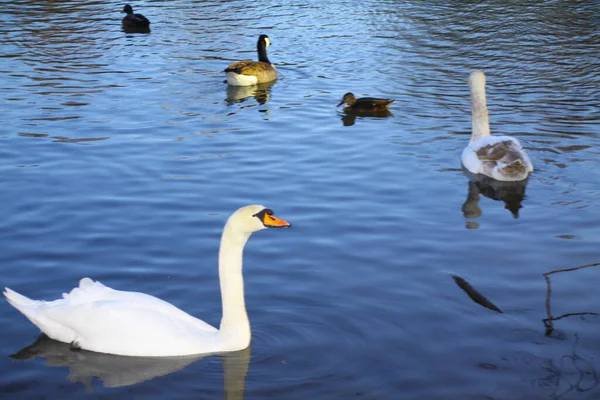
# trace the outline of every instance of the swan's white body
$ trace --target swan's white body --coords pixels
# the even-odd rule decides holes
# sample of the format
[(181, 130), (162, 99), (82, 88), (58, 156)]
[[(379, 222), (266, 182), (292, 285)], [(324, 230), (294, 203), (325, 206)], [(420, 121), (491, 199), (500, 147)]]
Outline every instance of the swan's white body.
[(266, 216), (281, 225), (267, 225), (256, 216), (267, 210), (261, 206), (247, 206), (236, 211), (228, 220), (223, 232), (219, 254), (219, 268), (223, 313), (220, 330), (168, 303), (153, 296), (142, 293), (115, 290), (83, 277), (79, 285), (61, 299), (49, 302), (30, 299), (6, 287), (4, 294), (10, 303), (51, 338), (87, 350), (104, 353), (133, 356), (173, 356), (234, 351), (244, 349), (249, 345), (251, 336), (249, 321), (245, 306), (242, 270), (242, 257), (243, 249), (252, 232), (271, 226), (278, 227), (290, 226), (286, 222), (270, 216)]
[(520, 181), (526, 179), (533, 170), (533, 166), (529, 157), (517, 139), (509, 136), (491, 136), (490, 131), (485, 89), (485, 76), (482, 71), (476, 70), (471, 73), (469, 80), (471, 92), (472, 122), (472, 136), (469, 144), (462, 152), (461, 159), (463, 166), (472, 173), (485, 175), (493, 179), (501, 181)]

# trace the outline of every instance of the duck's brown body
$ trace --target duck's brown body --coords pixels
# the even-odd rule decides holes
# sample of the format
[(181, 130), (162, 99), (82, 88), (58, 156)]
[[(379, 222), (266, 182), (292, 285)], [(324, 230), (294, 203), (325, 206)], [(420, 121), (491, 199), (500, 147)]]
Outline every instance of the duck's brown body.
[(344, 110), (351, 111), (380, 111), (387, 110), (390, 106), (395, 100), (391, 99), (376, 98), (370, 97), (357, 98), (351, 93), (346, 93), (343, 97), (341, 102), (337, 105), (347, 104)]
[(137, 14), (133, 13), (133, 8), (128, 4), (126, 4), (123, 9), (122, 12), (127, 14), (122, 20), (123, 25), (134, 27), (149, 27), (150, 22), (145, 16), (141, 14)]

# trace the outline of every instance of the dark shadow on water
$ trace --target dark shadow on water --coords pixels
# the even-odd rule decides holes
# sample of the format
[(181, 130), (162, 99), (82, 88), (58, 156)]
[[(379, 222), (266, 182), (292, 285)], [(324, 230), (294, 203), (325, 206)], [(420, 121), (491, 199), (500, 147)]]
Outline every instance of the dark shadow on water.
[[(465, 218), (474, 219), (478, 218), (482, 215), (482, 211), (479, 205), (480, 194), (493, 200), (502, 201), (505, 203), (505, 209), (509, 210), (512, 215), (515, 219), (519, 217), (519, 211), (522, 207), (522, 203), (525, 198), (526, 187), (528, 179), (516, 182), (505, 182), (495, 180), (483, 175), (477, 174), (473, 174), (463, 168), (463, 173), (469, 178), (467, 198), (463, 204), (461, 210)], [(469, 220), (467, 228), (478, 228), (478, 223)]]
[(244, 102), (249, 98), (253, 97), (259, 105), (263, 105), (270, 100), (272, 86), (277, 82), (275, 81), (265, 83), (249, 86), (235, 86), (227, 85), (226, 92), (226, 102), (228, 106)]
[(376, 118), (386, 118), (395, 116), (387, 109), (386, 110), (368, 111), (358, 111), (344, 110), (343, 114), (341, 114), (341, 119), (343, 126), (351, 126), (355, 124), (357, 118), (369, 118), (367, 117)]
[[(68, 344), (56, 341), (43, 334), (32, 344), (9, 357), (20, 360), (28, 360), (38, 358), (46, 358), (46, 365), (52, 367), (69, 367), (68, 381), (75, 383), (82, 383), (88, 391), (93, 391), (92, 381), (95, 377), (100, 379), (106, 387), (113, 388), (133, 385), (176, 372), (195, 362), (216, 354), (209, 354), (174, 357), (140, 357), (122, 356), (99, 353), (82, 350), (72, 350)], [(246, 379), (251, 352), (249, 348), (240, 351), (220, 354), (224, 373), (224, 390), (226, 399), (243, 399)]]

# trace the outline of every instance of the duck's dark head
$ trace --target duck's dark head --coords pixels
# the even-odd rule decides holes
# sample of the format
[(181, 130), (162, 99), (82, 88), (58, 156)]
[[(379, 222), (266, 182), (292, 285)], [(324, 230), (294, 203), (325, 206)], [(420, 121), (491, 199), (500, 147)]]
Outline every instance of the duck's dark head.
[(350, 106), (356, 102), (356, 99), (353, 93), (349, 92), (345, 94), (344, 95), (340, 103), (337, 105), (338, 107), (343, 104), (346, 104)]
[(127, 4), (126, 4), (123, 9), (122, 12), (128, 14), (133, 14), (133, 9), (131, 5)]

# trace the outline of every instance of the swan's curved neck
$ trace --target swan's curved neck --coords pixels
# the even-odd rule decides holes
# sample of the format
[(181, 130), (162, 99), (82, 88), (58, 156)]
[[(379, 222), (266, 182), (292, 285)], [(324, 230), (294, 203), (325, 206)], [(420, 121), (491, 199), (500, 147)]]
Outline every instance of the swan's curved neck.
[(262, 43), (259, 43), (257, 46), (258, 60), (261, 62), (265, 62), (269, 64), (271, 64), (267, 56), (266, 46)]
[(220, 327), (220, 333), (228, 341), (233, 341), (237, 343), (244, 342), (246, 347), (249, 343), (250, 339), (250, 326), (245, 305), (243, 276), (242, 272), (243, 252), (244, 247), (251, 234), (241, 233), (233, 229), (228, 223), (225, 227), (221, 238), (221, 242), (219, 252), (219, 273), (222, 302), (222, 308), (223, 314)]
[(477, 79), (471, 82), (471, 99), (472, 121), (472, 134), (471, 143), (482, 137), (490, 136), (489, 117), (486, 103), (485, 82), (483, 79)]

